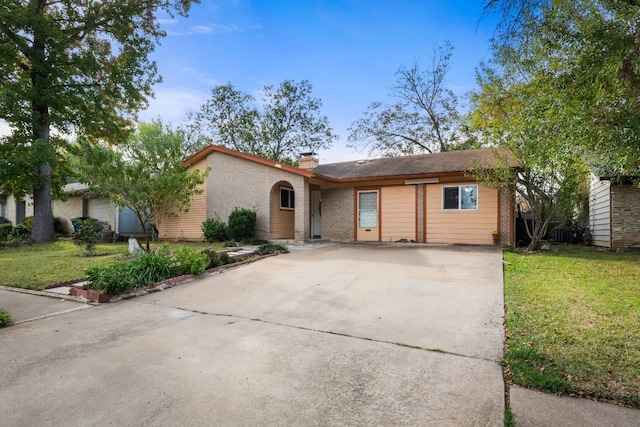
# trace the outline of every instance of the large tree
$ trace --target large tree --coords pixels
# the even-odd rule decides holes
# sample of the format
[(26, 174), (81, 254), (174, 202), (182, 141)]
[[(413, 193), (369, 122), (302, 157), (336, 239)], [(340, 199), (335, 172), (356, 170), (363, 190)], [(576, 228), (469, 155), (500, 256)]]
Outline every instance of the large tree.
[[(640, 168), (640, 2), (631, 0), (490, 0), (486, 2), (487, 10), (498, 12), (503, 18), (494, 39), (495, 52), (502, 58), (527, 58), (538, 65), (537, 79), (543, 80), (556, 97), (553, 103), (561, 112), (563, 129), (572, 129), (573, 143), (584, 148), (586, 158), (592, 166), (602, 169), (602, 173), (612, 177), (637, 175)], [(531, 68), (528, 62), (521, 65)]]
[(452, 149), (460, 137), (459, 124), (458, 98), (452, 90), (446, 87), (446, 78), (449, 71), (453, 47), (448, 41), (434, 48), (427, 68), (422, 68), (417, 60), (412, 66), (401, 66), (396, 73), (397, 80), (391, 88), (390, 95), (399, 100), (390, 106), (379, 102), (373, 102), (361, 118), (354, 122), (349, 129), (349, 146), (359, 151), (368, 150), (370, 155), (390, 156), (415, 154), (428, 152), (445, 151)]
[[(479, 133), (479, 139), (485, 141), (489, 146), (501, 148), (494, 151), (498, 166), (492, 169), (477, 167), (473, 170), (474, 177), (487, 185), (509, 191), (515, 191), (519, 204), (532, 215), (532, 226), (525, 222), (528, 234), (531, 239), (529, 249), (537, 249), (547, 234), (552, 219), (568, 214), (573, 217), (579, 212), (585, 196), (587, 170), (580, 146), (574, 143), (576, 137), (570, 128), (563, 128), (563, 118), (567, 111), (554, 105), (556, 94), (551, 88), (532, 76), (523, 79), (522, 69), (504, 63), (503, 73), (485, 67), (478, 77), (480, 89), (472, 98), (472, 128)], [(520, 165), (519, 169), (511, 168), (513, 155)]]
[(0, 117), (11, 126), (12, 134), (0, 141), (0, 179), (2, 192), (15, 194), (19, 198), (32, 193), (34, 201), (34, 221), (32, 237), (36, 242), (55, 240), (52, 212), (52, 194), (60, 189), (65, 176), (53, 176), (63, 169), (63, 152), (68, 140), (54, 135), (66, 135), (73, 132), (111, 142), (123, 139), (131, 127), (131, 121), (137, 111), (146, 106), (146, 98), (152, 94), (152, 85), (160, 80), (155, 63), (147, 58), (164, 34), (159, 25), (158, 14), (187, 13), (193, 0), (5, 0), (0, 7)]
[(117, 206), (129, 208), (136, 216), (145, 234), (147, 252), (151, 238), (156, 237), (163, 218), (177, 215), (176, 211), (184, 211), (188, 210), (192, 196), (203, 192), (199, 187), (203, 183), (209, 171), (190, 170), (188, 165), (183, 164), (184, 142), (180, 134), (158, 120), (151, 123), (140, 123), (137, 132), (131, 134), (127, 141), (111, 147), (103, 143), (90, 143), (82, 140), (75, 149), (77, 157), (77, 175), (81, 181), (89, 184), (92, 192), (109, 195)]
[(261, 101), (258, 105), (253, 95), (246, 94), (234, 87), (231, 83), (217, 86), (212, 89), (212, 96), (202, 107), (196, 118), (203, 133), (209, 132), (212, 143), (277, 161), (293, 163), (301, 151), (316, 151), (329, 148), (337, 137), (333, 132), (327, 117), (321, 114), (322, 101), (311, 96), (312, 86), (308, 80), (299, 81), (285, 80), (278, 86), (264, 86), (260, 92)]

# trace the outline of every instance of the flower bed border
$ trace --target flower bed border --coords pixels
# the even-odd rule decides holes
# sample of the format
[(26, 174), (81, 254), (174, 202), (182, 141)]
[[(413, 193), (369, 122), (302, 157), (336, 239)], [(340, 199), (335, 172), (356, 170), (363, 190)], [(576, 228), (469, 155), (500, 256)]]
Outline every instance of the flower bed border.
[[(252, 255), (239, 261), (221, 266), (205, 270), (201, 275), (194, 275), (192, 274), (173, 277), (146, 287), (134, 288), (116, 295), (112, 295), (99, 291), (72, 287), (70, 290), (71, 295), (84, 298), (91, 302), (98, 303), (115, 302), (123, 299), (127, 299), (169, 289), (177, 285), (187, 283), (199, 278), (202, 278), (218, 274), (231, 269), (255, 262), (262, 259), (278, 255), (280, 252), (263, 255)], [(68, 281), (66, 282), (76, 283), (84, 279)]]

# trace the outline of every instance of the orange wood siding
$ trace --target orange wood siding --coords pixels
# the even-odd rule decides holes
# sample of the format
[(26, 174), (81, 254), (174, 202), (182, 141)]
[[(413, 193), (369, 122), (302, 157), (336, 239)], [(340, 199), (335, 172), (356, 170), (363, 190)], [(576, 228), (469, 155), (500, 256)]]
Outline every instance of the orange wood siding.
[(413, 241), (417, 240), (416, 220), (416, 208), (417, 204), (416, 195), (416, 187), (413, 185), (403, 185), (405, 186), (382, 187), (381, 192), (381, 242), (395, 242), (402, 239)]
[[(442, 210), (442, 188), (451, 184), (431, 184), (425, 185), (426, 217), (426, 243), (456, 243), (479, 244), (493, 244), (492, 232), (498, 229), (497, 215), (499, 198), (498, 191), (478, 184), (478, 210)], [(454, 185), (477, 185), (473, 182), (457, 183)]]
[(275, 185), (271, 194), (271, 238), (276, 239), (291, 239), (295, 238), (295, 211), (293, 210), (280, 208), (280, 187), (292, 188), (290, 184), (284, 182)]
[[(200, 194), (192, 195), (190, 206), (188, 212), (175, 211), (177, 216), (162, 217), (160, 221), (159, 234), (161, 238), (170, 239), (204, 240), (201, 227), (207, 216), (207, 202), (206, 179), (204, 183), (198, 186), (198, 189), (205, 190)], [(207, 159), (204, 158), (191, 167), (201, 171), (205, 171), (207, 167)], [(220, 218), (226, 222), (227, 218)]]

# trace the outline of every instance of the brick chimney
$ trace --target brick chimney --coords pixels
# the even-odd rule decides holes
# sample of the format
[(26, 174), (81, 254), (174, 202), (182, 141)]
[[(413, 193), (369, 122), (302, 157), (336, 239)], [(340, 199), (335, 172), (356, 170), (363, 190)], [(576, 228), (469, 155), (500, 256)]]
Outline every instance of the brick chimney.
[(301, 153), (298, 162), (298, 167), (302, 169), (309, 170), (314, 169), (319, 166), (319, 161), (317, 153), (311, 152)]

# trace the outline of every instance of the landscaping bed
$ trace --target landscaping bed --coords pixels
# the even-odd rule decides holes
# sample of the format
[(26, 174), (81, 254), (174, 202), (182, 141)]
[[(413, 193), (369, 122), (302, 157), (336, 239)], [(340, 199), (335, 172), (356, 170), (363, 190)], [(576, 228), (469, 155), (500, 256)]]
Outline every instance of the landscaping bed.
[(552, 246), (549, 252), (532, 254), (513, 252), (505, 252), (505, 282), (506, 336), (504, 368), (507, 381), (526, 387), (550, 392), (587, 397), (640, 408), (640, 266), (640, 252), (612, 253), (589, 246)]

